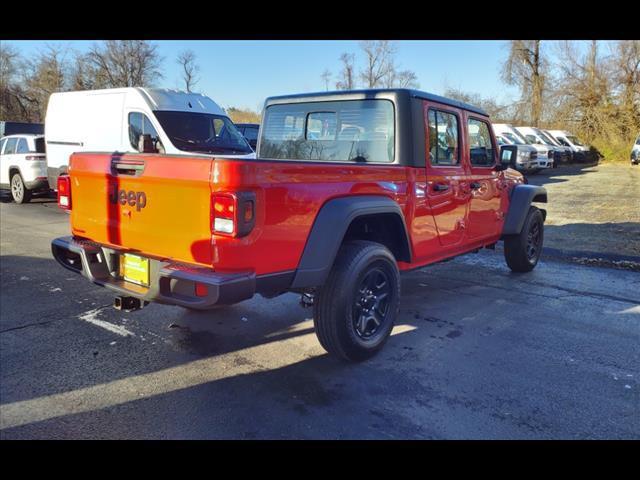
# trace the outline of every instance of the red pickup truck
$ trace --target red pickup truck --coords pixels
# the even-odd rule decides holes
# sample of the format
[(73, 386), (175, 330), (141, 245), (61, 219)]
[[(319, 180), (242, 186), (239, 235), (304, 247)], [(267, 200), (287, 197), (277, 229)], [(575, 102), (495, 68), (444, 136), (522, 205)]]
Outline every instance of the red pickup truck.
[[(52, 240), (54, 258), (63, 266), (117, 293), (116, 306), (135, 310), (151, 301), (201, 310), (242, 301), (258, 293), (268, 298), (290, 291), (301, 293), (313, 306), (315, 328), (320, 342), (327, 351), (348, 360), (362, 360), (376, 353), (387, 340), (399, 312), (400, 273), (503, 242), (507, 265), (515, 272), (528, 272), (536, 266), (542, 249), (545, 212), (531, 203), (548, 201), (545, 188), (526, 184), (521, 174), (510, 167), (516, 156), (507, 146), (499, 151), (487, 113), (476, 107), (416, 90), (391, 89), (305, 94), (267, 98), (255, 159), (238, 159), (204, 153), (198, 156), (153, 154), (153, 143), (141, 141), (141, 154), (104, 152), (72, 154), (68, 176), (59, 178), (59, 206), (69, 210), (72, 235)], [(197, 128), (209, 128), (215, 136), (214, 123), (203, 116)]]

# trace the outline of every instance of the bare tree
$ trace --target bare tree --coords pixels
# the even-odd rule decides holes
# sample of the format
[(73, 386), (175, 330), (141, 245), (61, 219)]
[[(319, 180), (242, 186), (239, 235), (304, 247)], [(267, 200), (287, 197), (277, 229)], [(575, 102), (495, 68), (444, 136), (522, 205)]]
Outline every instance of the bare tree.
[(520, 89), (521, 101), (530, 105), (530, 119), (533, 126), (538, 126), (542, 117), (543, 101), (543, 94), (546, 79), (545, 72), (547, 63), (541, 51), (541, 40), (512, 40), (510, 44), (509, 56), (503, 65), (502, 78), (509, 85), (517, 85)]
[(390, 88), (419, 88), (419, 84), (417, 80), (417, 76), (414, 71), (408, 70), (396, 71), (395, 66), (389, 73), (385, 79), (384, 86)]
[(96, 66), (94, 62), (90, 59), (89, 55), (76, 52), (74, 60), (74, 65), (71, 72), (71, 88), (74, 90), (87, 90), (109, 88), (109, 80), (105, 72), (100, 68)]
[(586, 53), (582, 55), (578, 50), (575, 42), (565, 41), (560, 44), (558, 69), (560, 73), (560, 77), (558, 94), (560, 103), (556, 119), (560, 123), (572, 123), (583, 136), (590, 140), (607, 131), (611, 125), (610, 115), (612, 111), (609, 75), (607, 71), (607, 61), (599, 55), (597, 41), (592, 41)]
[(620, 114), (623, 118), (624, 124), (623, 129), (627, 137), (636, 133), (640, 128), (640, 41), (636, 40), (625, 40), (616, 42), (612, 50), (612, 54), (609, 61), (610, 78), (613, 80), (613, 89), (618, 99), (619, 104)]
[(321, 79), (322, 79), (325, 85), (325, 90), (328, 91), (329, 89), (329, 85), (331, 80), (332, 74), (328, 69), (325, 69), (321, 75)]
[(510, 123), (511, 121), (509, 118), (512, 113), (509, 110), (509, 105), (501, 105), (493, 98), (485, 98), (476, 93), (470, 93), (450, 87), (446, 87), (444, 94), (445, 97), (453, 99), (479, 107), (486, 111), (491, 117), (494, 122), (497, 121), (504, 120)]
[[(403, 88), (418, 88), (417, 74), (410, 70), (399, 70), (396, 64), (395, 57), (398, 48), (394, 42), (384, 41), (362, 41), (360, 45), (364, 59), (364, 66), (359, 73), (359, 77), (365, 87), (372, 88), (379, 88), (383, 87), (390, 88), (396, 87)], [(355, 77), (354, 73), (355, 55), (343, 53), (340, 58), (343, 66), (335, 87), (340, 90), (349, 90), (355, 87)]]
[(34, 58), (28, 61), (21, 60), (20, 55), (10, 46), (6, 49), (4, 45), (0, 54), (0, 67), (2, 71), (1, 88), (2, 94), (0, 113), (3, 119), (8, 119), (17, 121), (40, 122), (44, 120), (48, 100), (51, 93), (67, 89), (68, 65), (65, 48), (48, 46)]
[(336, 83), (336, 89), (341, 90), (352, 90), (355, 86), (355, 76), (354, 71), (355, 55), (353, 54), (344, 53), (340, 56), (340, 60), (342, 63), (342, 69), (340, 73), (340, 78)]
[(395, 69), (393, 58), (397, 50), (396, 45), (392, 42), (384, 39), (380, 41), (364, 41), (359, 44), (365, 56), (365, 67), (360, 71), (360, 76), (365, 86), (369, 88), (376, 88), (384, 85), (384, 79), (392, 75)]
[(157, 51), (157, 46), (146, 41), (140, 40), (109, 40), (99, 44), (93, 45), (87, 55), (87, 59), (98, 74), (105, 77), (106, 86), (111, 88), (139, 86), (149, 86), (162, 77), (160, 70), (161, 58)]
[(0, 45), (0, 118), (4, 120), (12, 120), (14, 121), (27, 120), (29, 116), (26, 106), (21, 101), (21, 90), (18, 78), (19, 71), (23, 63), (20, 55), (13, 45), (2, 42)]
[(16, 77), (21, 59), (19, 53), (13, 45), (3, 42), (0, 46), (0, 87), (4, 88), (10, 84)]
[(197, 76), (200, 69), (196, 62), (196, 58), (195, 53), (191, 50), (185, 50), (180, 52), (177, 59), (177, 63), (182, 67), (182, 77), (185, 84), (185, 88), (187, 92), (192, 92), (195, 85), (200, 80)]

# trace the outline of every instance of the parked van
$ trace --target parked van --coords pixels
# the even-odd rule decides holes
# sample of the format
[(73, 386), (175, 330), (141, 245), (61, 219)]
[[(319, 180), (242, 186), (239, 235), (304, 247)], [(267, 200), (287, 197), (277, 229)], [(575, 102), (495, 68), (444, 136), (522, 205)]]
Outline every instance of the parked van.
[(539, 171), (537, 164), (537, 150), (532, 146), (522, 142), (518, 143), (518, 138), (509, 138), (509, 136), (504, 134), (496, 134), (495, 135), (497, 141), (500, 146), (507, 145), (511, 145), (517, 147), (517, 152), (515, 166), (518, 171), (528, 174), (533, 174)]
[(569, 132), (560, 130), (547, 130), (548, 133), (561, 144), (569, 147), (572, 149), (575, 161), (584, 161), (587, 159), (589, 151), (589, 147), (578, 140), (578, 138)]
[(131, 153), (143, 152), (147, 153), (156, 152), (170, 154), (197, 155), (208, 154), (244, 158), (255, 158), (255, 154), (245, 139), (222, 108), (207, 96), (173, 90), (132, 87), (124, 88), (53, 93), (50, 97), (45, 122), (45, 133), (49, 184), (56, 189), (58, 175), (67, 173), (69, 157), (72, 153), (81, 151)]
[(537, 155), (537, 167), (540, 169), (552, 168), (554, 162), (553, 157), (553, 150), (549, 147), (545, 145), (532, 142), (526, 139), (519, 131), (509, 124), (493, 124), (495, 133), (504, 135), (510, 139), (517, 138), (517, 141), (521, 143), (530, 145), (536, 149)]
[(634, 146), (632, 147), (631, 156), (631, 163), (632, 165), (636, 164), (640, 164), (640, 135), (637, 136)]
[(563, 149), (565, 161), (568, 162), (572, 162), (574, 157), (573, 150), (568, 146), (563, 145), (559, 142), (550, 134), (546, 131), (542, 129), (537, 128), (536, 130), (541, 137), (548, 141), (557, 148)]
[(570, 148), (562, 146), (545, 137), (541, 130), (535, 127), (522, 126), (516, 128), (526, 139), (534, 144), (544, 145), (552, 149), (553, 153), (554, 163), (555, 167), (560, 163), (568, 163), (570, 156)]

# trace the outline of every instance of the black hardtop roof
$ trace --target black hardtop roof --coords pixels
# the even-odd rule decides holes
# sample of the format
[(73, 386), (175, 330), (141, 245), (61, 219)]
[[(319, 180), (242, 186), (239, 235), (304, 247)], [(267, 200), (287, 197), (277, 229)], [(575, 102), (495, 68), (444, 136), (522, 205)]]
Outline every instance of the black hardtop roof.
[(483, 109), (463, 102), (422, 91), (413, 89), (397, 88), (391, 88), (387, 89), (366, 89), (304, 93), (288, 95), (268, 97), (265, 102), (265, 108), (274, 104), (297, 103), (303, 102), (341, 100), (354, 100), (370, 98), (397, 98), (403, 96), (407, 96), (436, 102), (448, 105), (480, 114), (485, 116), (489, 116)]

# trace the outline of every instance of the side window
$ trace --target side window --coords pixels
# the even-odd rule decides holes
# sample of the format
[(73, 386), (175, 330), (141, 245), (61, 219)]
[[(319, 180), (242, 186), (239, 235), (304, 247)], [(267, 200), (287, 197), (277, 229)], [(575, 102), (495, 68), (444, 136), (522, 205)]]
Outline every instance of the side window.
[(144, 114), (137, 112), (131, 112), (129, 115), (129, 134), (131, 146), (136, 150), (138, 150), (138, 142), (140, 135), (146, 134), (150, 134), (152, 139), (155, 141), (159, 141), (159, 137), (155, 129), (148, 118)]
[(246, 127), (244, 131), (244, 136), (250, 141), (257, 140), (258, 134), (259, 129), (254, 127)]
[(1, 141), (0, 139), (0, 154), (2, 154), (3, 149), (6, 142), (6, 139), (2, 139)]
[(429, 147), (429, 156), (431, 165), (438, 166), (456, 166), (460, 164), (458, 132), (458, 120), (456, 116), (452, 114), (430, 109), (428, 113)]
[(219, 118), (215, 118), (213, 121), (214, 133), (217, 139), (224, 135), (225, 125), (224, 121), (223, 120)]
[(129, 115), (129, 134), (131, 146), (136, 150), (138, 149), (138, 140), (142, 132), (142, 113), (132, 112)]
[(476, 166), (490, 166), (494, 165), (494, 149), (491, 138), (490, 130), (488, 124), (483, 121), (470, 118), (468, 121), (469, 151), (471, 165)]
[(17, 137), (14, 137), (7, 139), (7, 141), (4, 154), (6, 155), (15, 153), (17, 141)]
[(150, 120), (144, 115), (142, 115), (143, 119), (143, 134), (150, 134), (152, 139), (155, 141), (159, 141), (159, 136), (157, 132), (153, 126)]
[(30, 151), (29, 150), (26, 139), (21, 137), (18, 141), (16, 149), (16, 153), (21, 154), (27, 153)]

